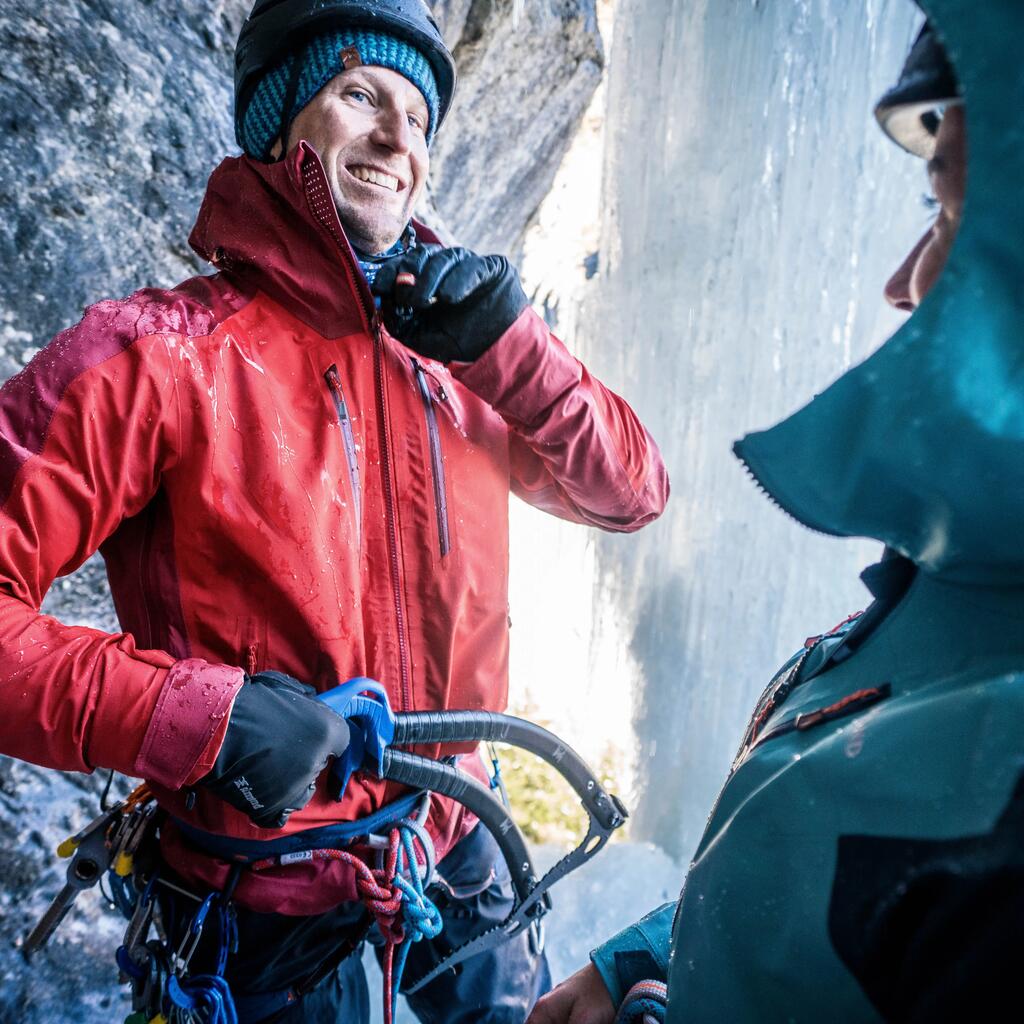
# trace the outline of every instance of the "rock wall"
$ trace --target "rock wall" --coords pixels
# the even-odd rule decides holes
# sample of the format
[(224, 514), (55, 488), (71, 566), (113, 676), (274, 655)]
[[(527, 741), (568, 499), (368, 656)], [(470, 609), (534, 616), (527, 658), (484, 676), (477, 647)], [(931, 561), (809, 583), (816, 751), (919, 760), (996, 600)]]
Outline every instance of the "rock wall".
[(446, 129), (435, 142), (431, 178), (438, 211), (456, 236), (482, 250), (518, 253), (526, 228), (546, 194), (590, 98), (600, 80), (604, 56), (597, 28), (594, 0), (558, 0), (551, 2), (480, 0), (453, 0), (436, 6), (447, 39), (451, 41), (461, 77), (451, 117), (455, 130)]
[[(207, 176), (222, 156), (235, 151), (230, 115), (232, 50), (249, 0), (196, 0), (171, 4), (145, 0), (5, 0), (0, 7), (0, 265), (0, 380), (14, 374), (54, 333), (78, 319), (84, 306), (103, 297), (124, 295), (144, 285), (169, 285), (204, 269), (185, 244)], [(462, 73), (455, 108), (432, 153), (432, 192), (424, 214), (466, 244), (514, 253), (550, 182), (602, 71), (602, 50), (591, 0), (520, 4), (520, 0), (444, 0), (434, 6)], [(63, 868), (51, 854), (54, 844), (94, 814), (99, 779), (53, 773), (0, 758), (0, 1023), (45, 1024), (72, 1016), (85, 1024), (121, 1018), (112, 957), (118, 924), (89, 892), (45, 953), (28, 968), (14, 949), (59, 885)], [(66, 621), (117, 629), (98, 558), (77, 573), (55, 585), (43, 608)]]

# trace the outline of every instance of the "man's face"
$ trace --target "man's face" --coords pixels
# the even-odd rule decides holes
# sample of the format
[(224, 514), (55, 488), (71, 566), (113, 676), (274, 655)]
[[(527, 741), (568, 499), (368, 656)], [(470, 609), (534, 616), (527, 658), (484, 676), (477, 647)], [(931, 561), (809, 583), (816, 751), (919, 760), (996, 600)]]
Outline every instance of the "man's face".
[(885, 286), (884, 294), (890, 304), (901, 310), (913, 311), (937, 281), (944, 267), (960, 224), (966, 187), (967, 154), (965, 117), (963, 107), (954, 107), (947, 110), (938, 131), (935, 156), (928, 164), (928, 174), (938, 211), (933, 223)]
[(428, 124), (428, 108), (422, 93), (407, 79), (393, 70), (375, 66), (361, 66), (343, 72), (326, 84), (294, 120), (289, 131), (289, 149), (303, 138), (315, 148), (324, 166), (341, 222), (352, 244), (368, 254), (384, 252), (401, 236), (426, 182), (429, 160), (425, 134)]

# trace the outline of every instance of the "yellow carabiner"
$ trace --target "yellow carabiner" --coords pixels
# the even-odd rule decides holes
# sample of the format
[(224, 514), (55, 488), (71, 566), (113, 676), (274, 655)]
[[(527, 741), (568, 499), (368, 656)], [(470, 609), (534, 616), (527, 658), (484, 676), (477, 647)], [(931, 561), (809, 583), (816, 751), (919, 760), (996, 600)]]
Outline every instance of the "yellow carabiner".
[(69, 836), (60, 843), (56, 848), (56, 852), (59, 857), (65, 859), (70, 858), (78, 847), (80, 842), (76, 836)]

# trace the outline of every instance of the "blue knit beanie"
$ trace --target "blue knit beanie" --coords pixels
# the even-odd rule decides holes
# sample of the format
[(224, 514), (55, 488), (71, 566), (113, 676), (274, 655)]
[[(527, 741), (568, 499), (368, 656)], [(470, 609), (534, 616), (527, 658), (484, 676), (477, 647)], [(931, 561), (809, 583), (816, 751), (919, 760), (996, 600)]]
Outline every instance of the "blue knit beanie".
[[(429, 146), (436, 128), (439, 106), (439, 94), (433, 71), (427, 58), (415, 47), (393, 36), (374, 31), (344, 30), (326, 34), (314, 39), (301, 55), (302, 66), (289, 119), (289, 124), (326, 84), (345, 69), (344, 51), (354, 48), (358, 53), (361, 64), (385, 67), (400, 73), (420, 90), (427, 104), (429, 115), (426, 140)], [(246, 153), (262, 162), (269, 159), (271, 149), (280, 132), (283, 108), (291, 79), (292, 69), (296, 56), (292, 55), (264, 76), (257, 86), (244, 117), (241, 143)]]

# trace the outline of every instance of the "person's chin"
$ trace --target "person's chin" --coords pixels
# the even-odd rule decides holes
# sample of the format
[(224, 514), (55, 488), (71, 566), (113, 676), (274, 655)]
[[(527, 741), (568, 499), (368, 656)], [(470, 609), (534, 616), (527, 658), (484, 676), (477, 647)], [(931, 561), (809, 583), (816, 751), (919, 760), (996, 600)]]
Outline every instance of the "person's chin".
[[(340, 220), (347, 233), (359, 248), (371, 252), (383, 252), (394, 243), (402, 233), (409, 218), (408, 211), (391, 209), (378, 204), (354, 203), (348, 201), (343, 203), (336, 203)], [(366, 249), (366, 244), (370, 239), (378, 248)]]
[(351, 242), (359, 249), (369, 254), (376, 254), (387, 251), (401, 235), (407, 220), (373, 218), (357, 215), (346, 215), (344, 211), (339, 211), (341, 222)]

